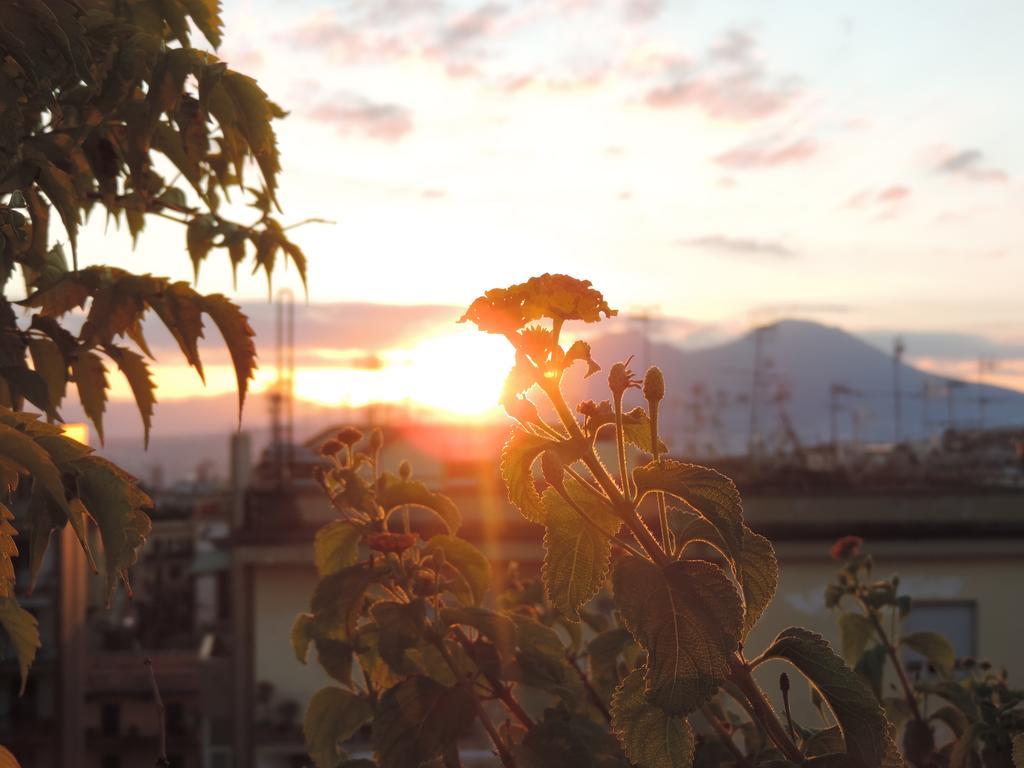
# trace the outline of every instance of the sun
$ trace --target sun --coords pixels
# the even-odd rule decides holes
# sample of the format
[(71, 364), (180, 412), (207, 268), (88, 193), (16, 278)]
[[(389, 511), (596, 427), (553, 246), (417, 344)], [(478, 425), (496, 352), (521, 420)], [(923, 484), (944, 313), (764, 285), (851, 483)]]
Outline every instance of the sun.
[(434, 411), (436, 416), (444, 419), (481, 421), (498, 417), (501, 411), (498, 401), (504, 380), (515, 358), (505, 339), (480, 333), (474, 329), (460, 328), (452, 332), (425, 338), (408, 347), (382, 350), (373, 355), (376, 365), (359, 367), (331, 365), (329, 361), (338, 355), (324, 353), (324, 365), (307, 365), (299, 367), (295, 374), (295, 397), (322, 405), (360, 407), (376, 403), (405, 404)]

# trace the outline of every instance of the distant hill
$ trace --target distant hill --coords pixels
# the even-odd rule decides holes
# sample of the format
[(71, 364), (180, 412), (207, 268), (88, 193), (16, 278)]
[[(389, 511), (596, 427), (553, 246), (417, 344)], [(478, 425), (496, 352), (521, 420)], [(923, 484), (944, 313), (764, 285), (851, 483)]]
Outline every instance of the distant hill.
[[(892, 357), (849, 333), (813, 322), (786, 320), (763, 334), (761, 380), (757, 405), (759, 433), (768, 445), (782, 441), (781, 405), (802, 442), (822, 443), (831, 439), (831, 389), (835, 383), (851, 391), (837, 397), (836, 424), (839, 440), (890, 441), (894, 438), (894, 369)], [(704, 349), (685, 351), (666, 344), (649, 344), (650, 361), (642, 360), (644, 345), (638, 333), (626, 333), (599, 337), (592, 342), (595, 359), (604, 367), (637, 353), (632, 368), (641, 376), (647, 364), (656, 363), (664, 370), (671, 390), (664, 406), (666, 436), (679, 451), (724, 453), (744, 451), (750, 430), (756, 334), (752, 331), (737, 340)], [(986, 426), (1024, 425), (1024, 392), (957, 381), (950, 391), (946, 379), (903, 364), (899, 367), (902, 439), (920, 439), (945, 429), (952, 409), (953, 423), (959, 427), (974, 427), (980, 424), (983, 397)], [(608, 397), (600, 373), (579, 390), (582, 397)], [(773, 403), (780, 391), (789, 393), (787, 399)], [(696, 397), (695, 386), (704, 388), (703, 397)]]

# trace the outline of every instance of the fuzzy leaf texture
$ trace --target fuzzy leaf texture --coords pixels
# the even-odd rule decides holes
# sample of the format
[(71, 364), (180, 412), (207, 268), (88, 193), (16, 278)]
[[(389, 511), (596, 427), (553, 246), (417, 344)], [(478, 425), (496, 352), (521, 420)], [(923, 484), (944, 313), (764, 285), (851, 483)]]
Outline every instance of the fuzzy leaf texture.
[(303, 728), (307, 749), (317, 768), (335, 768), (344, 755), (340, 745), (352, 737), (357, 730), (373, 717), (373, 707), (366, 698), (337, 687), (327, 687), (318, 691), (311, 697), (303, 719)]
[(669, 525), (675, 536), (678, 548), (683, 552), (690, 543), (701, 542), (709, 544), (725, 555), (741, 588), (744, 601), (744, 637), (756, 623), (775, 595), (779, 577), (778, 564), (772, 544), (768, 539), (753, 531), (744, 524), (742, 550), (738, 561), (734, 562), (728, 558), (724, 541), (720, 532), (705, 518), (670, 505), (668, 509)]
[(463, 539), (452, 536), (439, 535), (431, 538), (426, 545), (425, 551), (428, 555), (438, 551), (443, 551), (446, 565), (455, 571), (456, 577), (453, 591), (464, 604), (480, 605), (491, 584), (492, 574), (490, 561), (473, 545)]
[(429, 490), (423, 483), (412, 480), (403, 480), (389, 473), (383, 473), (378, 485), (377, 501), (387, 514), (399, 507), (406, 505), (421, 507), (434, 513), (446, 526), (450, 534), (454, 534), (461, 525), (461, 516), (458, 509), (449, 497)]
[(544, 558), (542, 574), (547, 596), (561, 614), (573, 621), (578, 621), (578, 610), (598, 593), (608, 576), (611, 551), (610, 536), (616, 532), (620, 523), (610, 507), (570, 478), (565, 485), (566, 492), (587, 515), (593, 523), (587, 521), (552, 487), (547, 488), (542, 497), (545, 530), (544, 541)]
[(476, 714), (476, 707), (471, 693), (461, 686), (446, 687), (427, 677), (413, 676), (399, 683), (382, 694), (373, 724), (373, 747), (381, 768), (409, 768), (435, 758), (456, 741), (472, 722)]
[(543, 451), (554, 446), (552, 441), (528, 433), (515, 426), (501, 451), (500, 468), (507, 490), (509, 500), (529, 522), (539, 523), (543, 522), (544, 508), (533, 474), (532, 467)]
[(26, 610), (20, 607), (17, 601), (12, 597), (1, 597), (0, 602), (0, 625), (4, 630), (17, 658), (21, 681), (19, 695), (24, 693), (29, 670), (41, 645), (36, 618)]
[(761, 657), (784, 659), (797, 668), (819, 692), (832, 710), (842, 731), (847, 753), (853, 768), (877, 768), (883, 766), (891, 749), (891, 726), (872, 691), (859, 675), (849, 668), (821, 636), (801, 628), (791, 628), (782, 632)]
[(631, 763), (639, 768), (688, 768), (693, 764), (694, 746), (694, 734), (685, 718), (670, 715), (647, 699), (645, 691), (644, 669), (637, 669), (624, 678), (611, 700), (611, 726)]
[(638, 496), (642, 499), (645, 494), (660, 491), (683, 500), (715, 527), (723, 541), (726, 555), (735, 563), (740, 561), (743, 548), (743, 515), (741, 498), (732, 480), (712, 469), (673, 460), (664, 460), (657, 462), (651, 462), (635, 469), (633, 474)]
[(638, 557), (628, 556), (619, 561), (613, 572), (614, 601), (622, 613), (627, 627), (637, 641), (648, 653), (646, 691), (651, 701), (669, 713), (680, 715), (692, 712), (712, 697), (729, 672), (729, 658), (738, 647), (743, 625), (743, 610), (740, 597), (729, 578), (713, 563), (692, 560), (674, 562), (663, 568)]

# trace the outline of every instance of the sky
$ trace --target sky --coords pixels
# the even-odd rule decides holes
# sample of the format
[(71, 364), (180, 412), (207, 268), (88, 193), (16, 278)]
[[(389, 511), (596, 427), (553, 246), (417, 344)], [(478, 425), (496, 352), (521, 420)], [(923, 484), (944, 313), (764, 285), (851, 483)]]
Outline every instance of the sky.
[[(427, 377), (437, 371), (416, 364), (415, 344), (449, 328), (459, 308), (485, 290), (550, 270), (592, 280), (620, 310), (653, 312), (679, 343), (713, 342), (781, 317), (799, 317), (841, 326), (884, 347), (903, 333), (909, 360), (931, 370), (973, 377), (980, 355), (998, 360), (992, 379), (1024, 388), (1024, 226), (1024, 117), (1017, 79), (1024, 68), (1024, 4), (1017, 2), (713, 2), (654, 0), (532, 0), (474, 3), (451, 0), (387, 0), (352, 2), (225, 0), (226, 36), (219, 54), (233, 67), (252, 75), (290, 114), (278, 127), (282, 159), (281, 196), (285, 223), (318, 216), (335, 222), (292, 231), (309, 256), (309, 303), (355, 309), (351, 302), (426, 307), (400, 341), (362, 338), (366, 322), (313, 349), (300, 380), (315, 399), (358, 399), (353, 392), (408, 385), (410, 370)], [(173, 278), (191, 278), (183, 231), (158, 221), (132, 253), (127, 233), (108, 233), (94, 222), (82, 238), (81, 253), (140, 271), (153, 271), (152, 258)], [(253, 307), (267, 302), (266, 280), (243, 277), (235, 289), (224, 257), (202, 267), (200, 290), (229, 292)], [(498, 372), (504, 364), (494, 340), (472, 341), (464, 328), (440, 357), (449, 361), (468, 351)], [(157, 368), (165, 398), (196, 395), (197, 383), (169, 358)], [(395, 375), (387, 381), (343, 360), (376, 352)], [(303, 296), (294, 271), (275, 275), (275, 287), (290, 286)], [(231, 385), (225, 365), (206, 392)]]

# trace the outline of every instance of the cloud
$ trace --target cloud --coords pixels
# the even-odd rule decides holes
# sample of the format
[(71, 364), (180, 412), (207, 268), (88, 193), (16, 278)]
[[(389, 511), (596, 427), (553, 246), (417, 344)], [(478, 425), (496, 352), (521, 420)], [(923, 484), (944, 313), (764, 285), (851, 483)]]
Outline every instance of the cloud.
[(486, 4), (465, 13), (456, 18), (445, 26), (441, 34), (441, 46), (447, 48), (456, 48), (465, 46), (488, 36), (494, 32), (499, 22), (507, 14), (507, 9), (502, 5), (495, 3)]
[(718, 165), (739, 169), (745, 169), (773, 167), (806, 160), (818, 152), (818, 143), (813, 138), (805, 137), (796, 140), (782, 141), (776, 139), (760, 140), (744, 143), (717, 155), (714, 160)]
[(701, 110), (710, 117), (742, 122), (759, 120), (779, 114), (796, 102), (802, 94), (798, 81), (792, 77), (772, 77), (755, 55), (757, 44), (755, 39), (746, 32), (732, 30), (707, 51), (704, 59), (692, 64), (677, 60), (669, 63), (664, 74), (667, 82), (648, 91), (644, 101), (653, 108), (670, 108), (693, 107)]
[(880, 219), (892, 219), (901, 212), (912, 195), (912, 191), (909, 187), (901, 185), (891, 185), (881, 189), (865, 188), (851, 196), (843, 206), (848, 209), (878, 212)]
[(623, 13), (624, 18), (630, 22), (645, 22), (651, 20), (660, 14), (664, 7), (664, 0), (627, 0), (624, 4)]
[(778, 241), (764, 240), (751, 238), (735, 237), (719, 234), (715, 234), (692, 238), (677, 239), (676, 244), (685, 247), (694, 247), (715, 252), (727, 256), (751, 259), (788, 260), (796, 258), (798, 254), (793, 250)]
[(935, 171), (939, 173), (958, 176), (974, 181), (983, 182), (995, 182), (999, 183), (1008, 181), (1008, 174), (1001, 170), (983, 165), (984, 155), (979, 149), (965, 149), (950, 154), (935, 166)]
[(327, 101), (323, 101), (305, 111), (305, 116), (313, 120), (334, 125), (342, 134), (362, 134), (373, 139), (389, 142), (397, 142), (413, 130), (413, 115), (409, 109), (401, 105), (374, 101), (360, 95), (351, 93), (342, 93)]

